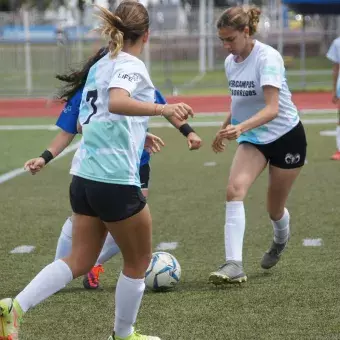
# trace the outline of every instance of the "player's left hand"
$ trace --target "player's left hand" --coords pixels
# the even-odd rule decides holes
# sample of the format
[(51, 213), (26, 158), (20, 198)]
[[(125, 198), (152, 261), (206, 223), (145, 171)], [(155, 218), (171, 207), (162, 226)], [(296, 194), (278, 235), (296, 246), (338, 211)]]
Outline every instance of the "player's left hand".
[(190, 150), (198, 150), (202, 145), (202, 140), (195, 132), (191, 132), (187, 137), (187, 141), (189, 149)]
[(24, 168), (25, 170), (31, 172), (32, 175), (34, 175), (40, 171), (46, 164), (45, 165), (45, 160), (41, 157), (36, 157), (38, 158), (31, 159), (26, 162), (25, 161)]
[(151, 154), (156, 153), (161, 151), (161, 147), (164, 146), (165, 146), (165, 144), (161, 138), (157, 136), (150, 133), (147, 133), (145, 141), (144, 148), (147, 152)]
[(225, 139), (223, 138), (230, 140), (234, 140), (238, 138), (239, 138), (242, 133), (242, 130), (240, 125), (233, 125), (229, 124), (225, 129), (220, 130), (218, 134), (220, 138)]

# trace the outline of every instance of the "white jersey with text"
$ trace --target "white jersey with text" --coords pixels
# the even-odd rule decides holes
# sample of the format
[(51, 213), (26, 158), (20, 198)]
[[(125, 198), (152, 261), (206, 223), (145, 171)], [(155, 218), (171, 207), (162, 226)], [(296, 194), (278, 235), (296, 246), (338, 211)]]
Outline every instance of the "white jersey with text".
[(231, 54), (225, 59), (225, 70), (229, 85), (232, 101), (231, 106), (232, 124), (237, 125), (252, 117), (266, 106), (263, 89), (264, 86), (272, 86), (279, 89), (279, 111), (278, 116), (271, 121), (263, 125), (243, 133), (237, 140), (239, 142), (248, 142), (256, 144), (267, 144), (276, 140), (288, 132), (299, 123), (298, 110), (292, 101), (291, 96), (285, 77), (285, 71), (283, 59), (278, 51), (271, 47), (256, 40), (255, 44), (250, 54), (243, 62), (235, 62), (235, 56)]

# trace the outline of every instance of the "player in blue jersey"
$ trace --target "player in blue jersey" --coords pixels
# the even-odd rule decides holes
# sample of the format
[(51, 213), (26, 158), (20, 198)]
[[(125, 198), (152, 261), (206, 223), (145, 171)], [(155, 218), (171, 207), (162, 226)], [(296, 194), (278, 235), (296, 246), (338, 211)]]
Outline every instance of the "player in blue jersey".
[[(77, 124), (79, 113), (79, 108), (83, 91), (83, 86), (82, 86), (75, 92), (68, 93), (68, 87), (64, 88), (60, 97), (68, 101), (67, 102), (56, 123), (61, 130), (47, 149), (55, 156), (62, 152), (73, 140), (77, 132)], [(83, 284), (86, 289), (95, 289), (99, 288), (99, 277), (103, 270), (103, 264), (120, 251), (111, 235), (108, 234), (100, 254), (95, 265), (84, 277)], [(150, 175), (150, 153), (157, 152), (162, 145), (162, 141), (156, 136), (149, 134), (146, 145), (146, 149), (144, 149), (141, 157), (139, 170), (142, 192), (146, 198), (148, 195), (148, 187)], [(72, 216), (66, 219), (62, 229), (61, 234), (59, 238), (55, 258), (55, 260), (61, 259), (70, 253), (72, 245)], [(201, 145), (201, 139), (185, 121), (179, 121), (173, 118), (168, 118), (169, 122), (181, 131), (187, 138), (188, 145), (190, 150), (197, 150)], [(44, 158), (39, 157), (30, 160), (26, 162), (25, 167), (34, 174), (46, 165)], [(87, 74), (86, 70), (107, 53), (107, 49), (103, 48), (86, 64), (83, 69), (77, 72), (86, 80)], [(155, 92), (155, 103), (162, 104), (166, 104), (166, 100), (157, 89)], [(57, 76), (60, 80), (72, 83), (73, 79), (69, 75)], [(67, 95), (73, 96), (68, 100)]]
[[(113, 13), (100, 7), (100, 14), (103, 24), (101, 32), (108, 37), (110, 51), (90, 68), (83, 91), (78, 120), (82, 130), (82, 141), (73, 159), (70, 173), (73, 175), (70, 187), (70, 201), (73, 212), (73, 237), (71, 254), (46, 266), (14, 299), (8, 298), (0, 301), (0, 336), (4, 339), (19, 339), (19, 321), (26, 312), (63, 288), (74, 279), (87, 273), (96, 261), (104, 243), (108, 231), (112, 235), (121, 251), (123, 259), (123, 269), (116, 284), (115, 297), (115, 313), (114, 330), (108, 340), (160, 340), (159, 337), (140, 335), (134, 328), (145, 288), (145, 272), (150, 262), (152, 254), (152, 221), (149, 209), (140, 187), (139, 169), (140, 161), (145, 142), (149, 116), (175, 117), (181, 121), (194, 114), (191, 107), (184, 103), (162, 105), (154, 103), (155, 89), (144, 63), (138, 58), (149, 37), (149, 14), (141, 3), (134, 1), (122, 1)], [(46, 150), (42, 155), (46, 163), (54, 157), (51, 151)]]

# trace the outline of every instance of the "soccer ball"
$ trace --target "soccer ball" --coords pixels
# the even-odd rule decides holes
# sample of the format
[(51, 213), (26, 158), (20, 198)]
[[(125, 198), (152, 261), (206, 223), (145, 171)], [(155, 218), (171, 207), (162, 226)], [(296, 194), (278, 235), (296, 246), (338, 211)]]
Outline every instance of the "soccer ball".
[(151, 289), (155, 291), (165, 291), (172, 288), (179, 282), (181, 275), (181, 268), (179, 263), (176, 258), (172, 255), (166, 252), (154, 252), (150, 264), (146, 272), (145, 281), (147, 288)]

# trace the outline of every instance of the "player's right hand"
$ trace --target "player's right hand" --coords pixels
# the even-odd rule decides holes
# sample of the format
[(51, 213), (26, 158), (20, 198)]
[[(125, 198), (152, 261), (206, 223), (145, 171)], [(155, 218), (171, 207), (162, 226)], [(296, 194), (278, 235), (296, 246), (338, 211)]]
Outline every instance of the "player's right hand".
[(42, 169), (45, 165), (45, 160), (41, 157), (36, 157), (38, 158), (31, 159), (26, 162), (24, 166), (24, 168), (26, 171), (30, 171), (32, 175), (34, 175)]
[(215, 153), (222, 152), (225, 150), (225, 146), (226, 146), (224, 142), (223, 143), (223, 138), (220, 137), (220, 132), (218, 132), (215, 137), (212, 144), (212, 148)]
[(166, 104), (163, 110), (163, 116), (168, 117), (174, 117), (180, 120), (181, 121), (186, 120), (189, 116), (194, 117), (194, 113), (192, 108), (188, 105), (184, 103), (178, 103), (174, 104)]

